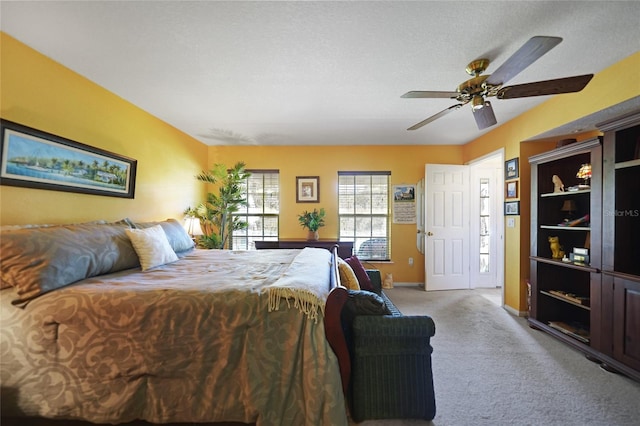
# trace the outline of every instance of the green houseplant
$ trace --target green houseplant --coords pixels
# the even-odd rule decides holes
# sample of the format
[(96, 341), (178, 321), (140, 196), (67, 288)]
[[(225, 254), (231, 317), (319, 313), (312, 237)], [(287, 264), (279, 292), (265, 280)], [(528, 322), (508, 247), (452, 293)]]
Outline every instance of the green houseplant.
[(230, 170), (223, 164), (215, 164), (211, 170), (203, 172), (196, 176), (197, 180), (210, 184), (218, 185), (218, 193), (211, 192), (207, 194), (205, 201), (194, 208), (189, 207), (183, 213), (187, 216), (199, 218), (203, 234), (196, 239), (199, 246), (212, 249), (233, 249), (232, 237), (233, 231), (247, 229), (248, 223), (233, 215), (242, 207), (248, 205), (245, 198), (244, 183), (251, 173), (246, 171), (244, 162), (237, 162)]
[(323, 207), (319, 209), (315, 209), (311, 212), (307, 211), (303, 211), (303, 213), (298, 216), (298, 221), (302, 227), (308, 229), (308, 240), (318, 240), (319, 238), (318, 229), (326, 224), (324, 222), (325, 211)]

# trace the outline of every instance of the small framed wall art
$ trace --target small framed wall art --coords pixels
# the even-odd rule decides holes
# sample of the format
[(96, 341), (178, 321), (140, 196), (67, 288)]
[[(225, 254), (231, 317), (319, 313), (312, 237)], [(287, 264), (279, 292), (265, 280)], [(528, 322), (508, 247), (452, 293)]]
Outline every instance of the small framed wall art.
[(505, 198), (509, 199), (514, 198), (518, 198), (518, 182), (516, 181), (510, 181), (505, 183)]
[(504, 203), (504, 214), (507, 215), (519, 215), (520, 213), (520, 201), (510, 201)]
[(296, 179), (296, 203), (319, 203), (319, 176), (297, 176)]
[(505, 179), (514, 179), (519, 177), (519, 163), (518, 158), (514, 158), (505, 162)]

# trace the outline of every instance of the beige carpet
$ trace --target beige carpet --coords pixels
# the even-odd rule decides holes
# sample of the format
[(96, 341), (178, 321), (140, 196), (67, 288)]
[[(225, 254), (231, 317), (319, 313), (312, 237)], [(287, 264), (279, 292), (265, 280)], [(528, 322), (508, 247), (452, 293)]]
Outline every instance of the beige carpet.
[(428, 292), (416, 287), (397, 287), (385, 291), (405, 315), (424, 314), (432, 316), (436, 325), (436, 336), (432, 339), (434, 380), (437, 412), (434, 422), (401, 420), (361, 422), (361, 426), (377, 426), (434, 425), (439, 426), (496, 425), (551, 425), (566, 426), (577, 425), (628, 426), (640, 424), (640, 384), (623, 376), (607, 372), (581, 354), (542, 332), (529, 328), (525, 319), (513, 316), (494, 302), (500, 299), (500, 290), (475, 290)]

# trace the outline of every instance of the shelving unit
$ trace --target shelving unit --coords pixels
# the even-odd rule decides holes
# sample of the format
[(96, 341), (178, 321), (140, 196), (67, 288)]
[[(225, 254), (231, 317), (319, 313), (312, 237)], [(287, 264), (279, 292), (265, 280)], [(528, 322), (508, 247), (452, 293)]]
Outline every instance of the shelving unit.
[[(590, 355), (596, 354), (601, 340), (600, 323), (600, 305), (601, 259), (599, 251), (601, 240), (601, 178), (602, 146), (600, 138), (569, 145), (530, 158), (531, 168), (532, 193), (530, 270), (531, 296), (529, 322), (532, 327), (542, 330)], [(584, 188), (585, 182), (575, 176), (583, 164), (592, 164), (592, 175), (588, 188)], [(574, 248), (589, 249), (589, 262), (571, 262), (569, 257)], [(565, 258), (553, 258), (549, 237), (557, 237), (565, 254)], [(554, 175), (562, 180), (565, 190), (561, 192), (554, 192)], [(570, 204), (575, 211), (562, 209)], [(566, 190), (583, 185), (579, 190)], [(582, 217), (582, 221), (574, 222)]]
[(603, 214), (603, 230), (602, 287), (604, 331), (603, 351), (607, 358), (604, 362), (611, 368), (640, 380), (640, 190), (640, 114), (638, 112), (598, 126), (604, 131), (603, 202), (605, 208)]
[[(640, 111), (633, 114), (597, 126), (605, 135), (601, 138), (569, 145), (530, 158), (532, 190), (530, 270), (531, 296), (529, 319), (530, 326), (539, 329), (584, 352), (588, 358), (601, 364), (604, 369), (621, 373), (640, 381)], [(566, 187), (579, 183), (575, 175), (581, 164), (590, 163), (592, 167), (591, 188), (575, 191), (553, 192), (552, 175), (560, 176)], [(567, 253), (575, 248), (589, 248), (588, 262), (574, 262), (553, 258), (548, 239), (556, 235)], [(566, 226), (563, 208), (564, 200), (571, 200), (575, 206), (574, 218), (588, 215), (589, 220), (574, 226)]]

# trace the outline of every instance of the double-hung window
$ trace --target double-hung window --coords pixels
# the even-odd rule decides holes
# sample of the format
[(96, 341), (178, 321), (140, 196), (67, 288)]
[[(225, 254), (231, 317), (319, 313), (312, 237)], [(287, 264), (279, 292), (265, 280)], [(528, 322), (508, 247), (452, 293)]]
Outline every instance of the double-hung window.
[(364, 260), (390, 260), (390, 225), (389, 202), (390, 172), (386, 171), (362, 172), (345, 172), (338, 172), (339, 184), (338, 192), (339, 240), (354, 242), (354, 249), (357, 256)]
[(255, 250), (255, 241), (270, 240), (277, 240), (279, 228), (279, 170), (246, 170), (252, 174), (245, 182), (245, 193), (247, 204), (233, 215), (248, 223), (248, 228), (233, 232), (233, 248), (240, 250)]

